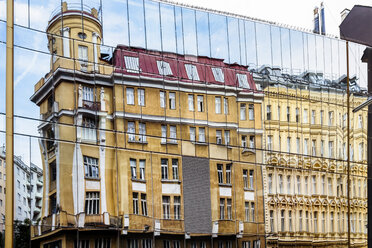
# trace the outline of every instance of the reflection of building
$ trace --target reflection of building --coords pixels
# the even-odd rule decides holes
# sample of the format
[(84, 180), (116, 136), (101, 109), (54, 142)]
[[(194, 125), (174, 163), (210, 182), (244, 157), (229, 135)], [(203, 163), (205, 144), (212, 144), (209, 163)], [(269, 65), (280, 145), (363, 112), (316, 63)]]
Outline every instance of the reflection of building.
[[(36, 188), (41, 192), (43, 187), (42, 174), (42, 170), (35, 165), (31, 163), (31, 168), (25, 164), (20, 156), (14, 156), (14, 202), (15, 200), (14, 209), (15, 219), (19, 221), (24, 221), (25, 219), (29, 219), (36, 222), (39, 217), (39, 214), (41, 210), (41, 194), (35, 194)], [(6, 180), (5, 155), (5, 148), (0, 146), (0, 210), (2, 221), (3, 221), (5, 214), (5, 200), (6, 186), (5, 188)], [(39, 180), (38, 182), (32, 180), (33, 177)], [(39, 199), (39, 205), (37, 205), (37, 201), (34, 199)], [(2, 231), (5, 228), (2, 224), (1, 229)]]
[[(48, 26), (49, 49), (53, 53), (50, 73), (36, 84), (32, 101), (39, 105), (43, 121), (40, 126), (40, 132), (45, 139), (41, 143), (45, 181), (42, 221), (32, 229), (34, 242), (42, 247), (73, 247), (78, 237), (82, 247), (146, 247), (245, 247), (260, 247), (264, 242), (264, 217), (261, 168), (262, 158), (261, 144), (263, 132), (261, 110), (263, 95), (256, 87), (251, 75), (244, 66), (224, 64), (223, 60), (158, 52), (121, 46), (117, 47), (110, 62), (98, 59), (100, 54), (101, 26), (94, 8), (89, 12), (74, 11), (64, 4), (63, 29), (60, 14), (52, 18)], [(60, 29), (65, 38), (60, 39)]]
[[(347, 165), (346, 161), (347, 137), (346, 120), (347, 116), (345, 84), (344, 78), (334, 82), (322, 79), (320, 75), (310, 72), (297, 76), (282, 75), (278, 69), (263, 66), (254, 77), (256, 82), (262, 84), (265, 93), (264, 104), (264, 123), (266, 151), (264, 157), (263, 177), (265, 182), (265, 208), (267, 240), (268, 247), (279, 247), (291, 246), (294, 240), (304, 246), (313, 246), (316, 241), (318, 246), (327, 247), (332, 246), (337, 247), (347, 247), (347, 220), (348, 216), (347, 193)], [(352, 243), (356, 246), (366, 246), (367, 194), (367, 167), (366, 163), (367, 155), (367, 111), (351, 115), (351, 141), (350, 145), (351, 169), (351, 233)], [(352, 108), (362, 103), (366, 98), (356, 83), (351, 81), (351, 95)]]

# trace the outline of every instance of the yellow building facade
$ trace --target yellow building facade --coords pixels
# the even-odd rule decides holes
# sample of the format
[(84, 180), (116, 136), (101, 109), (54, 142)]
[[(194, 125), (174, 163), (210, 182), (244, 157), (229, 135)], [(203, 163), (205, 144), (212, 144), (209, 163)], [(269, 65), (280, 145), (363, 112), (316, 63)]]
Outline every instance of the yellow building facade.
[[(348, 171), (347, 160), (347, 103), (346, 88), (342, 79), (338, 82), (338, 86), (328, 84), (322, 80), (320, 75), (311, 72), (305, 73), (299, 77), (289, 77), (285, 75), (281, 75), (280, 70), (268, 67), (262, 67), (255, 80), (263, 85), (265, 95), (263, 108), (265, 148), (263, 172), (265, 199), (265, 228), (267, 235), (267, 247), (284, 247), (291, 246), (294, 241), (301, 247), (307, 247), (315, 245), (323, 247), (347, 247), (348, 213), (347, 175)], [(366, 100), (366, 97), (356, 85), (355, 82), (351, 82), (350, 112), (350, 168), (351, 242), (354, 247), (366, 247), (367, 231), (367, 129), (367, 111), (362, 111), (354, 114), (351, 110)]]
[(263, 131), (262, 114), (263, 92), (257, 88), (247, 67), (225, 64), (222, 60), (158, 52), (122, 46), (118, 46), (110, 59), (105, 59), (100, 50), (102, 27), (96, 10), (76, 10), (63, 3), (62, 12), (57, 14), (50, 20), (47, 28), (52, 70), (35, 85), (35, 91), (31, 100), (39, 106), (42, 120), (39, 126), (41, 136), (40, 147), (43, 156), (44, 184), (42, 218), (39, 224), (32, 228), (33, 242), (38, 247), (104, 247), (201, 247), (259, 247), (265, 243), (265, 221), (262, 168), (263, 156)]

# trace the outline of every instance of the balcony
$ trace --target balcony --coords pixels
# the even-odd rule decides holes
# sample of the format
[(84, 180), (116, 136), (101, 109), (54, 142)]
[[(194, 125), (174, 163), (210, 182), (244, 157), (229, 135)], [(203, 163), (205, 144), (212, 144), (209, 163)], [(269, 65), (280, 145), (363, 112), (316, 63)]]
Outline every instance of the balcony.
[(101, 104), (100, 102), (92, 101), (82, 100), (82, 108), (94, 111), (101, 111)]

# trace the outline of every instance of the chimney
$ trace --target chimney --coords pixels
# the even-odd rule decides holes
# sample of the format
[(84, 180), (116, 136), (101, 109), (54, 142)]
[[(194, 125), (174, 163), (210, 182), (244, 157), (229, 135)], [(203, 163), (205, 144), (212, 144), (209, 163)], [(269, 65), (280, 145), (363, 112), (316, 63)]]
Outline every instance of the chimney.
[(348, 14), (349, 14), (350, 10), (346, 8), (341, 12), (341, 21), (342, 23)]
[(326, 31), (325, 33), (325, 14), (324, 9), (323, 2), (321, 2), (320, 9), (320, 20), (321, 34), (324, 35), (325, 35)]
[(314, 27), (313, 32), (318, 34), (320, 33), (319, 20), (319, 8), (317, 7), (315, 7), (313, 11), (314, 13), (314, 18), (313, 23), (314, 21)]

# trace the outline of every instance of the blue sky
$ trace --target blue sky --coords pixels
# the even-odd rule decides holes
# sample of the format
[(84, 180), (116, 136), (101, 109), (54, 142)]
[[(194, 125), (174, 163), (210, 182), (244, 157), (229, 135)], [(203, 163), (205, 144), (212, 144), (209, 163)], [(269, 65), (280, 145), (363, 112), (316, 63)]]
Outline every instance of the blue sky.
[[(271, 64), (283, 67), (296, 73), (307, 69), (323, 71), (335, 80), (343, 72), (343, 66), (332, 62), (344, 58), (335, 54), (324, 56), (333, 46), (333, 50), (343, 50), (342, 42), (332, 39), (307, 35), (281, 27), (267, 25), (224, 16), (186, 9), (156, 2), (132, 0), (103, 1), (104, 44), (114, 47), (118, 44), (130, 44), (151, 49), (223, 58), (226, 62), (253, 65)], [(15, 114), (39, 119), (39, 108), (29, 100), (34, 88), (34, 84), (49, 71), (50, 56), (48, 55), (46, 36), (44, 32), (51, 14), (60, 4), (60, 0), (43, 1), (39, 0), (31, 0), (31, 5), (28, 9), (28, 0), (16, 0), (15, 5), (15, 24), (36, 29), (31, 31), (21, 27), (15, 27), (15, 44), (26, 48), (15, 48)], [(226, 1), (214, 0), (180, 0), (179, 2), (207, 7), (307, 28), (312, 29), (312, 10), (315, 5), (319, 5), (320, 1), (269, 0), (254, 1), (232, 0), (226, 6)], [(339, 21), (339, 12), (346, 7), (351, 8), (354, 3), (371, 5), (371, 1), (332, 1), (325, 1), (327, 20), (327, 31), (337, 35)], [(15, 153), (24, 157), (27, 164), (30, 158), (36, 164), (41, 165), (40, 154), (37, 139), (17, 136), (15, 140)], [(364, 48), (357, 46), (351, 46), (351, 74), (356, 74), (366, 82), (366, 66), (358, 62)], [(5, 113), (5, 45), (0, 42), (0, 113)], [(15, 132), (37, 136), (38, 121), (15, 119)], [(0, 41), (5, 43), (5, 0), (0, 0)], [(0, 130), (5, 130), (5, 118), (0, 114)], [(98, 6), (99, 1), (83, 1), (90, 6)], [(5, 142), (5, 135), (0, 133), (0, 145)], [(307, 44), (302, 43), (305, 36)], [(27, 49), (41, 51), (36, 52)], [(29, 148), (31, 143), (31, 153)]]

